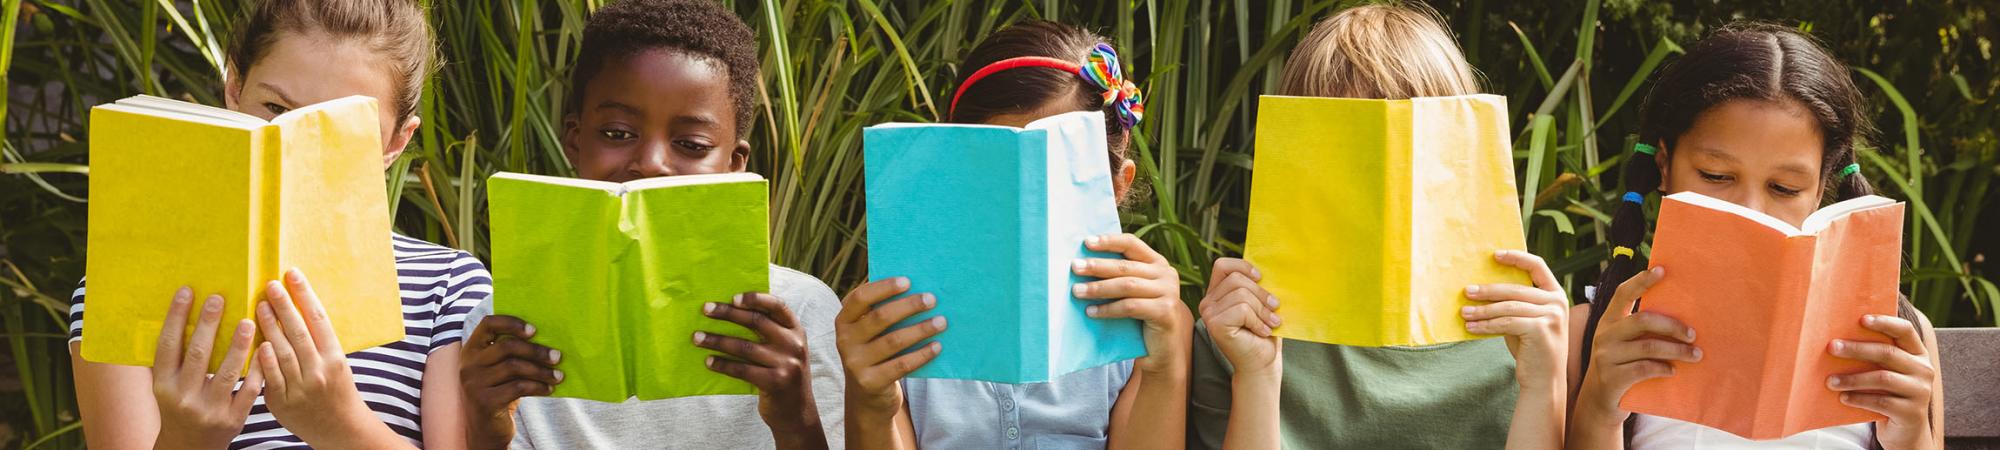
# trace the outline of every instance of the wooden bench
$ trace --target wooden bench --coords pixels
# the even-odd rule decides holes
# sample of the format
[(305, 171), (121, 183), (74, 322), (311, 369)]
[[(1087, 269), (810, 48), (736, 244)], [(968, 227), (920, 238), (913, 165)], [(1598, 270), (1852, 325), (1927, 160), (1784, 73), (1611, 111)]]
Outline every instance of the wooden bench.
[(1947, 448), (1957, 450), (2000, 450), (2000, 328), (1939, 328), (1937, 333), (1943, 376), (1945, 399), (1945, 431)]

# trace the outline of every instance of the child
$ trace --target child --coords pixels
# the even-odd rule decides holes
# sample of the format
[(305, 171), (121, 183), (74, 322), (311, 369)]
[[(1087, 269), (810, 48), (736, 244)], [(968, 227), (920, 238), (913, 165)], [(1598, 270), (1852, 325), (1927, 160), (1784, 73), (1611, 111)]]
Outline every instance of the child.
[[(755, 384), (760, 395), (692, 397), (612, 404), (579, 399), (522, 397), (546, 395), (561, 381), (562, 352), (532, 343), (533, 336), (566, 331), (539, 328), (516, 317), (492, 315), (492, 301), (487, 301), (468, 319), (469, 339), (461, 369), (471, 411), (470, 436), (473, 448), (825, 448), (841, 441), (841, 377), (834, 348), (832, 319), (838, 304), (833, 292), (815, 277), (772, 264), (769, 293), (746, 293), (705, 305), (705, 315), (739, 324), (758, 333), (758, 342), (696, 331), (689, 345), (720, 351), (735, 358), (709, 358), (706, 368)], [(653, 177), (745, 171), (759, 77), (756, 37), (733, 13), (708, 0), (624, 0), (594, 12), (586, 26), (564, 116), (564, 153), (583, 178), (619, 182)]]
[[(856, 288), (844, 300), (836, 325), (848, 381), (848, 435), (850, 448), (1104, 448), (1181, 448), (1191, 315), (1179, 300), (1177, 274), (1164, 258), (1130, 233), (1087, 238), (1088, 249), (1124, 255), (1125, 259), (1087, 259), (1074, 262), (1074, 273), (1104, 279), (1075, 286), (1078, 298), (1107, 300), (1089, 307), (1091, 317), (1140, 319), (1148, 356), (1076, 372), (1047, 383), (1012, 385), (979, 381), (903, 378), (943, 351), (979, 351), (973, 348), (943, 349), (936, 343), (912, 350), (910, 346), (943, 330), (945, 317), (892, 331), (888, 327), (939, 302), (959, 300), (918, 293), (907, 295), (910, 279), (886, 276)], [(1105, 39), (1079, 29), (1050, 22), (1030, 21), (1001, 29), (974, 49), (963, 67), (968, 71), (951, 108), (950, 122), (1021, 126), (1045, 117), (1075, 111), (1104, 111), (1116, 197), (1127, 198), (1137, 168), (1127, 157), (1131, 130), (1143, 112), (1137, 85), (1122, 77), (1116, 55)], [(1002, 61), (1029, 64), (1000, 69)]]
[[(1872, 189), (1857, 171), (1855, 147), (1862, 145), (1869, 127), (1862, 96), (1850, 80), (1847, 68), (1800, 31), (1771, 25), (1737, 23), (1700, 42), (1662, 72), (1642, 108), (1641, 142), (1648, 147), (1629, 156), (1623, 176), (1628, 190), (1642, 194), (1692, 191), (1752, 208), (1796, 225), (1825, 203), (1872, 194)], [(1668, 316), (1631, 310), (1646, 289), (1672, 273), (1672, 266), (1644, 270), (1629, 254), (1619, 253), (1608, 265), (1589, 304), (1576, 306), (1572, 327), (1585, 327), (1572, 341), (1571, 376), (1577, 388), (1569, 440), (1571, 448), (1689, 448), (1706, 445), (1733, 448), (1942, 448), (1942, 405), (1934, 334), (1925, 318), (1904, 300), (1898, 317), (1867, 316), (1861, 324), (1892, 339), (1894, 344), (1835, 340), (1830, 355), (1878, 364), (1881, 370), (1830, 377), (1828, 387), (1841, 393), (1842, 403), (1885, 415), (1886, 421), (1810, 430), (1779, 440), (1751, 441), (1697, 424), (1627, 412), (1617, 406), (1624, 393), (1640, 380), (1673, 375), (1674, 361), (1699, 361), (1702, 356), (1692, 329)], [(1647, 226), (1639, 203), (1623, 202), (1612, 225), (1611, 244), (1625, 248), (1638, 248)]]
[[(201, 302), (193, 337), (183, 340), (180, 325), (197, 304), (187, 287), (174, 294), (154, 368), (89, 363), (78, 356), (85, 320), (85, 289), (79, 286), (73, 297), (70, 346), (86, 440), (92, 448), (336, 448), (366, 445), (453, 447), (463, 444), (457, 364), (461, 316), (491, 293), (485, 266), (466, 253), (398, 235), (392, 237), (407, 336), (401, 341), (343, 356), (323, 317), (306, 321), (319, 306), (302, 273), (287, 272), (282, 289), (274, 280), (257, 310), (257, 323), (219, 324), (221, 299), (213, 295)], [(291, 109), (352, 95), (380, 98), (385, 166), (399, 157), (422, 122), (414, 113), (436, 50), (423, 12), (413, 0), (270, 0), (259, 2), (239, 26), (229, 48), (225, 96), (228, 108), (267, 119)], [(235, 333), (219, 374), (204, 378), (212, 335)], [(257, 353), (259, 360), (239, 389), (233, 389), (256, 332), (267, 341)]]
[[(1278, 448), (1280, 441), (1288, 448), (1558, 448), (1561, 444), (1565, 395), (1563, 368), (1567, 299), (1542, 259), (1522, 251), (1499, 251), (1496, 261), (1529, 272), (1536, 285), (1491, 284), (1466, 287), (1467, 298), (1492, 303), (1463, 309), (1468, 332), (1505, 335), (1505, 340), (1491, 339), (1417, 347), (1364, 348), (1278, 339), (1270, 331), (1284, 322), (1277, 312), (1282, 303), (1259, 285), (1260, 274), (1251, 263), (1231, 257), (1216, 260), (1201, 308), (1205, 333), (1197, 333), (1190, 412), (1190, 444), (1199, 448)], [(1434, 11), (1379, 5), (1352, 8), (1322, 21), (1304, 38), (1288, 60), (1278, 93), (1282, 95), (1388, 99), (1478, 94), (1477, 79)]]

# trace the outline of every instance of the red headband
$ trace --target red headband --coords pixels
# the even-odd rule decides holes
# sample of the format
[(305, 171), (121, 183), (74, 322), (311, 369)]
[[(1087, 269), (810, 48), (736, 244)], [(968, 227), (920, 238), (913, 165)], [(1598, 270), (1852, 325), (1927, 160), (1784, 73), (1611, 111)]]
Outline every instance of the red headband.
[(1006, 59), (999, 61), (982, 68), (970, 75), (954, 94), (948, 113), (955, 116), (956, 104), (968, 88), (983, 78), (998, 72), (1016, 68), (1031, 67), (1037, 67), (1061, 70), (1073, 75), (1081, 72), (1082, 66), (1075, 62), (1066, 61), (1054, 58), (1033, 56)]

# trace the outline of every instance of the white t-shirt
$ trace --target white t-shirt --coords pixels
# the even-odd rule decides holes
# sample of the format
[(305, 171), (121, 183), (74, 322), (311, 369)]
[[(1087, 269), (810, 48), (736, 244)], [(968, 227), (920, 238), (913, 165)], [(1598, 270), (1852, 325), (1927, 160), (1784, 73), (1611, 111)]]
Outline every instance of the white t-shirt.
[(1743, 450), (1773, 449), (1824, 450), (1867, 450), (1873, 438), (1873, 430), (1869, 422), (1804, 431), (1778, 440), (1753, 441), (1711, 427), (1664, 417), (1635, 414), (1634, 433), (1629, 446), (1630, 450), (1663, 449)]

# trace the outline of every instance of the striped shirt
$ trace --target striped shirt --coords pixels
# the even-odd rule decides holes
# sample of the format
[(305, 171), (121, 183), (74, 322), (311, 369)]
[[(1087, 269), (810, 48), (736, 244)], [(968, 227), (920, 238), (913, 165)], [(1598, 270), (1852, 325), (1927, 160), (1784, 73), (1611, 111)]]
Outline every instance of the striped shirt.
[[(463, 340), (463, 316), (491, 295), (491, 278), (483, 263), (465, 252), (395, 234), (393, 241), (405, 332), (403, 340), (349, 354), (347, 358), (357, 388), (364, 403), (393, 431), (421, 448), (423, 437), (420, 417), (421, 391), (427, 358), (430, 353)], [(269, 411), (261, 394), (250, 411), (242, 432), (232, 442), (231, 449), (307, 448), (302, 441), (279, 424)], [(85, 289), (81, 284), (73, 294), (70, 316), (69, 342), (80, 342), (83, 330)]]

